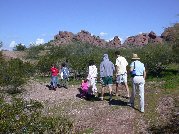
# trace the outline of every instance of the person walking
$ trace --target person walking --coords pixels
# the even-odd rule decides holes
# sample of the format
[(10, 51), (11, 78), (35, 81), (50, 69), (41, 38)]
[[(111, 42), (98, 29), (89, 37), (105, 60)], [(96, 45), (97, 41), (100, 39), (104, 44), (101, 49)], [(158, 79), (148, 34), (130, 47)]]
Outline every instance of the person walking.
[(67, 68), (65, 63), (62, 63), (61, 76), (62, 77), (61, 80), (62, 78), (61, 85), (61, 86), (67, 89), (68, 89), (68, 82), (69, 72), (68, 68)]
[(57, 79), (59, 78), (57, 78), (59, 71), (56, 67), (55, 63), (54, 65), (53, 63), (50, 70), (51, 72), (51, 85), (52, 89), (56, 91), (57, 85)]
[(119, 51), (116, 51), (115, 53), (117, 57), (115, 65), (116, 65), (116, 96), (118, 96), (119, 86), (121, 89), (123, 84), (124, 85), (127, 91), (127, 95), (128, 99), (130, 97), (129, 92), (129, 88), (127, 82), (127, 72), (126, 68), (128, 64), (127, 60), (122, 56), (121, 56)]
[(134, 107), (134, 102), (135, 98), (136, 90), (139, 90), (140, 106), (140, 112), (142, 112), (143, 114), (144, 110), (144, 87), (146, 75), (145, 67), (143, 63), (140, 60), (140, 59), (137, 54), (133, 54), (132, 61), (132, 63), (130, 65), (130, 71), (133, 73), (131, 73), (133, 77), (132, 79), (132, 83), (133, 87), (131, 95), (130, 102), (131, 107)]
[(93, 96), (95, 93), (97, 93), (97, 89), (96, 84), (97, 80), (97, 76), (98, 72), (97, 74), (97, 68), (93, 60), (91, 60), (89, 61), (88, 74), (87, 79), (89, 80), (89, 84), (92, 91)]
[(100, 76), (102, 84), (101, 96), (101, 100), (103, 100), (104, 90), (104, 89), (107, 85), (109, 87), (110, 99), (109, 99), (111, 102), (112, 98), (112, 92), (113, 78), (112, 79), (113, 75), (113, 74), (115, 70), (114, 64), (109, 60), (108, 55), (109, 54), (104, 54), (103, 56), (103, 60), (100, 65)]

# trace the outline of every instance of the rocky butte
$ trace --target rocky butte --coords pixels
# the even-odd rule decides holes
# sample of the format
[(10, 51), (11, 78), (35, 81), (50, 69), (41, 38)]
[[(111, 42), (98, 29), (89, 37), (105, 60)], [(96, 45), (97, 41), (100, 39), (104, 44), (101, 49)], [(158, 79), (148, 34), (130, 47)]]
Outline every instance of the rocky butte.
[[(54, 40), (50, 43), (53, 45), (58, 46), (67, 44), (71, 44), (74, 41), (79, 41), (97, 46), (103, 47), (107, 47), (118, 48), (123, 47), (127, 45), (142, 46), (143, 46), (150, 43), (155, 44), (162, 44), (166, 41), (170, 40), (171, 38), (171, 34), (169, 33), (173, 33), (170, 31), (173, 31), (172, 27), (168, 27), (170, 28), (166, 28), (164, 32), (160, 35), (162, 36), (157, 36), (155, 32), (152, 31), (148, 33), (143, 33), (133, 36), (128, 37), (124, 42), (122, 45), (121, 41), (118, 36), (115, 36), (112, 40), (108, 41), (102, 39), (98, 36), (93, 35), (87, 31), (83, 30), (82, 30), (76, 34), (66, 31), (59, 31), (59, 33), (58, 34), (54, 36)], [(179, 25), (178, 23), (174, 25)]]

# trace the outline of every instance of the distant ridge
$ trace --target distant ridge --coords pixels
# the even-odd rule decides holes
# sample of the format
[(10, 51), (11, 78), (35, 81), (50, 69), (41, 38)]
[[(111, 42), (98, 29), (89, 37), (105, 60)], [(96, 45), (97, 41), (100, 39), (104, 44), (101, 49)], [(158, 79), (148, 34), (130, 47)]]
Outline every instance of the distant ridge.
[(156, 35), (156, 33), (152, 31), (148, 33), (143, 33), (133, 36), (128, 37), (124, 42), (125, 43), (121, 44), (121, 41), (118, 36), (115, 36), (112, 40), (108, 41), (105, 40), (100, 38), (99, 36), (91, 35), (91, 33), (87, 31), (83, 30), (82, 30), (76, 34), (66, 31), (59, 31), (59, 33), (58, 34), (54, 36), (54, 40), (50, 43), (53, 45), (57, 46), (69, 44), (73, 42), (74, 41), (79, 41), (97, 46), (104, 47), (109, 47), (118, 48), (123, 47), (130, 44), (131, 45), (139, 46), (143, 46), (150, 43), (157, 44), (162, 44), (166, 41), (170, 41), (172, 40), (171, 33), (172, 35), (174, 31), (175, 33), (175, 28), (176, 26), (179, 27), (179, 23), (177, 23), (172, 27), (166, 28), (162, 34), (161, 35), (161, 36)]

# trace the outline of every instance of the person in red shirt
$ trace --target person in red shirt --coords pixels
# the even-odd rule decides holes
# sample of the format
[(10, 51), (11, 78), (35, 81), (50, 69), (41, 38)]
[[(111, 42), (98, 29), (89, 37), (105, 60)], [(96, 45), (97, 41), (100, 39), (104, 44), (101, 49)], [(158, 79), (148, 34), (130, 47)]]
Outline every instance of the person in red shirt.
[(50, 70), (51, 72), (51, 85), (52, 89), (56, 91), (57, 86), (57, 82), (58, 76), (57, 78), (59, 71), (56, 67), (55, 64), (52, 64), (52, 66)]

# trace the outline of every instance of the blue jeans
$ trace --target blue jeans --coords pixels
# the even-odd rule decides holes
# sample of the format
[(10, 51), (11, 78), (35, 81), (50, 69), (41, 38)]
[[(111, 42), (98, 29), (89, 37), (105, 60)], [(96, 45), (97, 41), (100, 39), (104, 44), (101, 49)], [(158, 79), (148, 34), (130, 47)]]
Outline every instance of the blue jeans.
[(51, 83), (54, 88), (58, 87), (57, 86), (57, 81), (58, 77), (56, 76), (52, 76), (51, 79)]
[(132, 106), (133, 107), (134, 107), (134, 103), (136, 92), (136, 90), (139, 90), (140, 106), (140, 111), (143, 112), (144, 112), (144, 87), (145, 81), (142, 76), (135, 76), (133, 79), (133, 87), (131, 96), (130, 101), (130, 102)]

